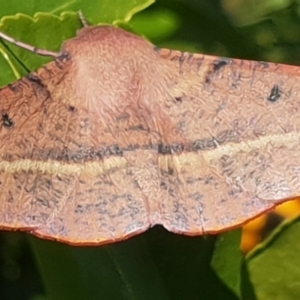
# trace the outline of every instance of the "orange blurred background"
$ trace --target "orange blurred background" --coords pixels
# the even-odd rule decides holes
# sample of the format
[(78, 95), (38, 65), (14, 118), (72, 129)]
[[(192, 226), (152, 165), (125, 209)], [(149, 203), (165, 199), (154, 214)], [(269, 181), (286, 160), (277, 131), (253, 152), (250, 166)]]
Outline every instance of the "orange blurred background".
[(248, 252), (265, 238), (266, 238), (271, 231), (285, 219), (297, 217), (300, 213), (300, 199), (295, 200), (286, 202), (277, 206), (272, 212), (259, 216), (243, 226), (243, 230), (241, 244), (241, 248), (244, 253)]

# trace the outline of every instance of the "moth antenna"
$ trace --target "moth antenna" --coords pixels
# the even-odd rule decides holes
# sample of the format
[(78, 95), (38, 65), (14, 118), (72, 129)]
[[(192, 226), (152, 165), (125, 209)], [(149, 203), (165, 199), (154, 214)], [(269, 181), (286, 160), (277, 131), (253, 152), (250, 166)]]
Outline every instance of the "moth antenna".
[(13, 38), (7, 35), (2, 32), (0, 32), (0, 37), (5, 40), (17, 46), (42, 56), (48, 56), (55, 57), (55, 58), (60, 56), (62, 54), (59, 52), (55, 52), (43, 49), (37, 48), (31, 45), (24, 43)]
[(88, 23), (82, 11), (80, 9), (78, 12), (78, 15), (83, 26), (84, 27), (89, 27)]

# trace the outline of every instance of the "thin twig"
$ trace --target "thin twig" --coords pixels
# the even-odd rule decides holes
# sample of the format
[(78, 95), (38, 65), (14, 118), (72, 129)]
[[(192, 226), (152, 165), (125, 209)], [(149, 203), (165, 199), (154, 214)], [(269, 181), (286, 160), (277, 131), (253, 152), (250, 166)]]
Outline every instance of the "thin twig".
[(88, 23), (82, 11), (80, 10), (79, 9), (78, 13), (80, 20), (84, 28), (85, 27), (89, 27)]

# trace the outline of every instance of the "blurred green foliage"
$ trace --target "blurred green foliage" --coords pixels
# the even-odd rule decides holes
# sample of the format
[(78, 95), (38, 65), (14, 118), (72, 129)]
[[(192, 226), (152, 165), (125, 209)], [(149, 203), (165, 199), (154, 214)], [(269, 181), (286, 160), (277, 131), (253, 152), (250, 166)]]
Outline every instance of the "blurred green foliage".
[[(236, 230), (221, 235), (202, 237), (186, 237), (169, 233), (158, 226), (141, 235), (113, 245), (91, 248), (87, 247), (77, 248), (58, 243), (40, 240), (22, 233), (1, 232), (0, 237), (0, 298), (5, 300), (70, 299), (143, 299), (190, 299), (296, 299), (300, 293), (300, 271), (295, 267), (300, 245), (299, 241), (300, 223), (299, 218), (281, 226), (269, 239), (246, 257), (242, 256), (239, 249), (240, 231)], [(0, 0), (0, 18), (20, 12), (33, 16), (37, 12), (56, 14), (81, 8), (91, 23), (116, 21), (121, 24), (131, 19), (129, 24), (133, 30), (151, 40), (154, 44), (175, 49), (225, 56), (296, 64), (300, 64), (300, 0), (213, 0), (159, 0), (144, 10), (152, 1), (125, 1), (129, 6), (123, 6), (122, 1), (111, 5), (112, 1), (98, 0), (94, 7), (90, 2), (68, 2), (60, 0), (38, 2), (34, 1), (20, 2), (16, 0), (7, 5), (6, 0)], [(1, 29), (26, 42), (54, 50), (58, 48), (62, 40), (74, 35), (80, 24), (74, 13), (59, 18), (49, 14), (39, 15), (35, 22), (23, 16), (8, 18), (0, 24)], [(0, 86), (12, 82), (17, 74), (22, 75), (45, 62), (29, 54), (24, 54), (12, 46), (1, 44), (2, 54), (9, 46), (17, 56), (10, 54), (8, 60), (0, 55)], [(16, 68), (14, 73), (8, 61)]]

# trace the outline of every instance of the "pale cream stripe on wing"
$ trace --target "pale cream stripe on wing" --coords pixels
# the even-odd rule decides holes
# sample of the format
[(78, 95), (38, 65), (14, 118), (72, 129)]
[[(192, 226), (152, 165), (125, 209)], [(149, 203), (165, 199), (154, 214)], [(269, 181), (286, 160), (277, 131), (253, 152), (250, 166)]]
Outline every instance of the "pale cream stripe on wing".
[[(114, 169), (126, 168), (127, 161), (125, 157), (110, 157), (101, 162), (86, 162), (81, 164), (77, 163), (67, 163), (55, 161), (34, 161), (27, 159), (16, 160), (12, 162), (4, 161), (0, 161), (0, 171), (10, 172), (12, 173), (20, 171), (39, 171), (57, 174), (76, 174), (85, 173), (93, 175), (100, 175)], [(285, 145), (292, 149), (295, 146), (299, 146), (300, 138), (300, 133), (295, 132), (284, 134), (264, 136), (254, 140), (249, 140), (246, 142), (235, 143), (231, 142), (211, 150), (204, 151), (184, 153), (179, 154), (173, 164), (177, 165), (188, 165), (194, 168), (201, 167), (203, 160), (199, 160), (200, 157), (209, 163), (212, 160), (216, 161), (224, 155), (233, 156), (242, 151), (247, 152), (265, 147), (268, 144), (279, 146)], [(174, 155), (163, 155), (162, 158), (172, 157)]]
[(77, 174), (89, 174), (95, 176), (99, 175), (104, 174), (111, 170), (124, 168), (126, 165), (126, 159), (122, 157), (111, 157), (106, 159), (102, 162), (86, 162), (81, 164), (77, 163), (67, 163), (55, 161), (34, 161), (27, 159), (16, 160), (12, 162), (4, 161), (0, 161), (0, 171), (4, 171), (6, 172), (13, 173), (21, 171), (39, 171), (52, 174), (62, 174), (66, 175)]
[(183, 168), (187, 171), (202, 168), (204, 162), (208, 165), (213, 162), (220, 160), (224, 155), (228, 155), (229, 157), (233, 157), (241, 152), (250, 152), (254, 150), (262, 149), (269, 144), (276, 147), (285, 146), (290, 149), (297, 148), (299, 147), (300, 139), (300, 133), (296, 132), (290, 132), (292, 133), (273, 135), (264, 136), (254, 140), (249, 140), (246, 142), (242, 142), (238, 143), (230, 142), (221, 146), (218, 146), (217, 148), (204, 151), (184, 153), (179, 154), (176, 159), (177, 160), (172, 159), (172, 155), (167, 155), (160, 157), (159, 164), (161, 169), (167, 172), (169, 167), (175, 167), (180, 173), (180, 169)]
[[(243, 141), (238, 143), (230, 142), (224, 145), (218, 147), (214, 149), (200, 152), (202, 154), (202, 158), (207, 162), (219, 160), (222, 156), (227, 155), (231, 157), (235, 156), (238, 152), (248, 152), (259, 149), (264, 147), (268, 144), (278, 147), (286, 145), (289, 148), (293, 148), (299, 146), (300, 140), (300, 132), (290, 132), (290, 133), (274, 135), (269, 135), (260, 137), (254, 140), (248, 140), (245, 142)], [(199, 167), (202, 163), (197, 158), (197, 154), (192, 152), (187, 154), (180, 156), (180, 162), (182, 165), (189, 164), (193, 163), (195, 167)]]

